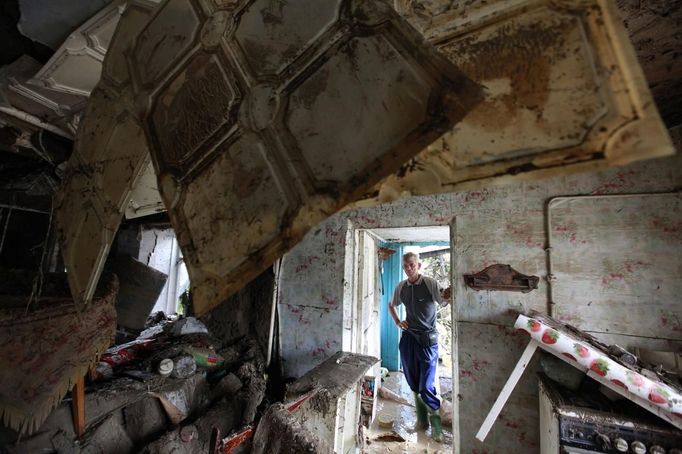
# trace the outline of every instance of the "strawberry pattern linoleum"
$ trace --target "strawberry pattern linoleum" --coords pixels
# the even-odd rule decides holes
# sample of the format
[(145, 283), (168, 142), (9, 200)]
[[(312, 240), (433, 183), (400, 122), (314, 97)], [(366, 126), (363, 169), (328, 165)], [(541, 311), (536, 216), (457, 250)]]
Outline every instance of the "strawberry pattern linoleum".
[[(526, 332), (546, 350), (563, 359), (570, 364), (586, 371), (592, 371), (603, 382), (611, 387), (615, 386), (626, 392), (655, 405), (656, 413), (679, 428), (682, 428), (682, 395), (679, 390), (673, 388), (662, 382), (644, 376), (635, 369), (614, 360), (607, 354), (595, 346), (560, 328), (560, 323), (555, 321), (551, 326), (543, 320), (546, 316), (538, 317), (528, 316), (520, 314), (515, 323), (515, 328)], [(641, 404), (637, 399), (631, 399), (636, 403)]]

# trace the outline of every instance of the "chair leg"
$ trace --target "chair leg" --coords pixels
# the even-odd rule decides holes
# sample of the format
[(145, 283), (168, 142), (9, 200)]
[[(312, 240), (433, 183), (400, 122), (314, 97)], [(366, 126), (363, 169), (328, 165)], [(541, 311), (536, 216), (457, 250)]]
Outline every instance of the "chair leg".
[(82, 375), (74, 385), (72, 392), (72, 413), (74, 426), (74, 430), (78, 438), (82, 437), (84, 433), (85, 422), (84, 407), (84, 378)]

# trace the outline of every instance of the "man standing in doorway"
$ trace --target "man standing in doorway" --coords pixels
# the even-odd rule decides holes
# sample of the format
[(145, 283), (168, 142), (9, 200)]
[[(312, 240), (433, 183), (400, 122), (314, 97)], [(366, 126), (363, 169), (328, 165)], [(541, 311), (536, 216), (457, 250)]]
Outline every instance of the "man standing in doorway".
[[(389, 305), (389, 311), (396, 325), (403, 330), (399, 346), (403, 371), (407, 382), (414, 394), (418, 426), (424, 430), (431, 424), (432, 436), (437, 442), (442, 440), (442, 428), (440, 412), (440, 399), (436, 393), (435, 380), (438, 361), (438, 334), (436, 328), (436, 313), (437, 305), (446, 306), (450, 299), (450, 288), (441, 291), (437, 281), (420, 273), (421, 264), (418, 254), (410, 252), (403, 255), (402, 265), (407, 278), (398, 284)], [(395, 308), (404, 303), (406, 311), (406, 320), (400, 320)]]

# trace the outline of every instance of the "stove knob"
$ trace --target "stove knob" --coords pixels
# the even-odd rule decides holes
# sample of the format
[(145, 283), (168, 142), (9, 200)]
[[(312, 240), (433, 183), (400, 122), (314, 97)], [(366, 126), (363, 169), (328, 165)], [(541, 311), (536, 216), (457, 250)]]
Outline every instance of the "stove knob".
[(631, 449), (633, 453), (638, 454), (645, 454), (646, 452), (646, 447), (642, 442), (638, 441), (634, 441), (631, 445)]
[(614, 444), (617, 451), (622, 452), (627, 452), (628, 450), (629, 445), (628, 445), (627, 441), (622, 438), (617, 438), (614, 440)]
[(682, 454), (682, 450), (681, 452), (679, 449), (671, 449), (669, 452), (669, 454)]
[(665, 449), (658, 445), (655, 445), (650, 448), (650, 454), (665, 454)]
[(602, 451), (606, 451), (606, 452), (610, 451), (612, 447), (611, 442), (611, 441), (608, 436), (601, 434), (597, 433), (596, 437), (596, 441)]

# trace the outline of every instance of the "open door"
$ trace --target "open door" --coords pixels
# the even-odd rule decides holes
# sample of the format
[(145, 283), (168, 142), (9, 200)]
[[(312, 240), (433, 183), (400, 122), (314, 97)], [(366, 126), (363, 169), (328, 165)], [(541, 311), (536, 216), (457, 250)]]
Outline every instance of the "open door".
[(378, 243), (374, 236), (364, 230), (355, 230), (355, 276), (353, 313), (351, 315), (352, 322), (351, 337), (351, 344), (352, 352), (379, 358), (381, 351), (380, 328), (380, 298), (377, 292), (379, 287), (378, 276), (379, 265), (378, 260)]
[[(436, 2), (397, 1), (399, 11), (469, 77), (421, 42), (421, 37), (383, 1), (303, 0), (297, 2), (192, 0), (166, 0), (149, 16), (139, 15), (143, 2), (133, 1), (124, 14), (105, 61), (102, 81), (91, 99), (71, 165), (71, 172), (87, 175), (68, 179), (58, 219), (65, 240), (64, 251), (72, 291), (83, 303), (89, 299), (134, 180), (144, 167), (144, 156), (149, 148), (163, 199), (178, 236), (195, 292), (195, 311), (201, 315), (240, 288), (300, 240), (309, 228), (355, 200), (369, 205), (409, 194), (427, 194), (526, 177), (539, 177), (595, 168), (674, 153), (611, 0), (554, 0), (474, 1), (431, 12)], [(114, 176), (93, 185), (86, 172)], [(118, 140), (117, 129), (134, 135), (136, 141)]]

